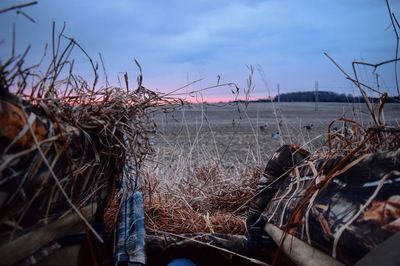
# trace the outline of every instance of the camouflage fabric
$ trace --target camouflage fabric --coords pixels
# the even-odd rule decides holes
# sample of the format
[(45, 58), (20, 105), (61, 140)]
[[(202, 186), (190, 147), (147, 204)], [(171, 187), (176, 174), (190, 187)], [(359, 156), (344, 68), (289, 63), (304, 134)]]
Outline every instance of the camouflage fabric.
[(326, 175), (336, 164), (341, 159), (326, 161), (319, 161), (314, 163), (315, 169), (311, 164), (303, 166), (300, 170), (301, 176), (291, 175), (286, 178), (261, 215), (264, 220), (286, 230), (291, 234), (337, 259), (347, 264), (353, 264), (400, 230), (400, 150), (393, 152), (382, 152), (363, 156), (355, 159), (336, 174), (332, 181), (312, 192), (311, 198), (294, 218), (294, 214), (309, 188), (324, 179)]
[(96, 153), (93, 138), (83, 131), (61, 123), (53, 123), (50, 119), (40, 115), (39, 111), (34, 112), (28, 108), (4, 101), (0, 99), (0, 120), (1, 124), (0, 131), (0, 212), (1, 216), (0, 229), (0, 239), (12, 239), (57, 219), (71, 209), (71, 204), (66, 200), (66, 196), (60, 191), (60, 185), (71, 202), (80, 208), (103, 199), (110, 188), (110, 180), (116, 177), (118, 171), (109, 171), (110, 175), (100, 177), (96, 175), (101, 169), (99, 162), (102, 156)]
[[(109, 156), (111, 153), (101, 152), (104, 146), (98, 137), (83, 130), (48, 116), (45, 111), (39, 107), (34, 107), (22, 101), (8, 101), (0, 97), (0, 247), (2, 251), (7, 250), (11, 244), (35, 232), (49, 230), (49, 234), (41, 234), (37, 239), (25, 244), (31, 249), (35, 248), (31, 253), (27, 253), (26, 249), (15, 248), (11, 253), (20, 259), (28, 258), (25, 262), (41, 260), (43, 254), (50, 254), (51, 249), (45, 248), (49, 241), (54, 241), (71, 233), (69, 223), (54, 231), (47, 229), (60, 222), (69, 215), (77, 213), (71, 207), (75, 207), (86, 219), (88, 224), (93, 222), (96, 208), (90, 210), (90, 215), (83, 215), (83, 210), (92, 206), (102, 205), (107, 199), (108, 192), (112, 190), (122, 171), (121, 159)], [(7, 265), (2, 257), (0, 264)], [(101, 228), (96, 230), (101, 234)], [(84, 225), (77, 232), (84, 229)], [(78, 221), (83, 220), (78, 217)]]
[(262, 176), (257, 184), (256, 196), (253, 199), (250, 204), (249, 213), (246, 222), (247, 228), (248, 228), (257, 221), (270, 200), (274, 195), (280, 186), (287, 178), (294, 166), (298, 165), (306, 159), (309, 153), (297, 145), (291, 144), (293, 145), (285, 145), (279, 148), (268, 162)]

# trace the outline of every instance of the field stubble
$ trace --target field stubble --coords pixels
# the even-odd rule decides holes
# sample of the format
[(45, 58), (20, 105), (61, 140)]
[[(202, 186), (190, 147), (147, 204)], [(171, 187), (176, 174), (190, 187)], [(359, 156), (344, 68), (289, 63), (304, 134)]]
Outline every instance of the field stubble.
[[(217, 104), (200, 104), (184, 106), (170, 113), (156, 113), (157, 132), (151, 139), (157, 152), (170, 154), (170, 149), (182, 148), (187, 151), (186, 158), (205, 159), (216, 159), (227, 164), (232, 163), (252, 164), (264, 162), (281, 144), (281, 138), (284, 143), (296, 143), (302, 145), (307, 149), (313, 150), (322, 146), (326, 140), (329, 125), (333, 120), (344, 117), (352, 119), (367, 127), (370, 117), (364, 104), (328, 103), (319, 103), (317, 111), (314, 103), (305, 103), (295, 102), (275, 104), (275, 112), (271, 103), (251, 103), (247, 106), (241, 103)], [(385, 109), (385, 119), (387, 124), (397, 125), (400, 120), (400, 107), (396, 104), (386, 104)], [(273, 138), (272, 134), (281, 131), (281, 137)], [(338, 123), (333, 127), (341, 128), (344, 123)], [(202, 158), (197, 156), (202, 154), (213, 155)]]
[[(154, 148), (154, 153), (148, 159), (145, 169), (146, 180), (145, 199), (151, 208), (146, 211), (150, 222), (148, 227), (152, 229), (181, 233), (200, 232), (219, 232), (243, 234), (245, 230), (244, 221), (247, 210), (247, 202), (253, 197), (256, 183), (267, 161), (276, 149), (284, 143), (297, 143), (311, 152), (325, 151), (329, 124), (336, 119), (345, 117), (358, 122), (367, 129), (370, 117), (364, 104), (336, 103), (319, 103), (317, 110), (314, 103), (300, 103), (294, 102), (277, 104), (263, 103), (194, 104), (177, 107), (174, 111), (165, 113), (160, 111), (155, 112), (156, 131), (150, 138)], [(398, 104), (386, 104), (385, 109), (385, 124), (398, 126), (400, 117), (400, 108)], [(331, 129), (343, 130), (348, 126), (338, 121)], [(272, 136), (279, 131), (281, 136)]]

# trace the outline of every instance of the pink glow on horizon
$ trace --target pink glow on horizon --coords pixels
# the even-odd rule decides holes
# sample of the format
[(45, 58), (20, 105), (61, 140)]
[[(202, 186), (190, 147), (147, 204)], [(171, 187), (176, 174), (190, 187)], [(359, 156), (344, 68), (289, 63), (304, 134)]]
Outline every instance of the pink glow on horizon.
[(237, 100), (254, 100), (265, 99), (265, 97), (251, 97), (246, 99), (246, 97), (244, 96), (235, 97), (235, 95), (231, 95), (233, 96), (204, 96), (203, 98), (195, 97), (188, 97), (184, 98), (184, 100), (190, 103), (200, 103), (205, 102), (210, 103), (229, 102), (231, 102)]
[(201, 98), (191, 97), (187, 97), (186, 96), (185, 101), (192, 103), (198, 103), (205, 102), (210, 103), (227, 102), (234, 101), (235, 99), (235, 97), (219, 96), (214, 96), (210, 97), (205, 97)]

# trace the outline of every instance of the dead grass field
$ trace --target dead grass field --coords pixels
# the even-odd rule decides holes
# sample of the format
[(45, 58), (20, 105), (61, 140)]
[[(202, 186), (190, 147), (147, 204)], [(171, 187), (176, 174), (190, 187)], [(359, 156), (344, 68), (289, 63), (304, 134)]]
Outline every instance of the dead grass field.
[[(325, 144), (329, 124), (335, 119), (344, 117), (353, 119), (367, 128), (371, 117), (367, 111), (366, 105), (362, 103), (353, 104), (347, 103), (319, 103), (317, 111), (314, 103), (295, 102), (291, 103), (275, 103), (275, 112), (272, 103), (267, 103), (250, 103), (246, 105), (242, 103), (212, 104), (195, 104), (183, 106), (171, 113), (164, 113), (158, 112), (156, 116), (157, 132), (152, 138), (154, 146), (158, 152), (171, 154), (171, 150), (184, 149), (187, 153), (187, 159), (193, 158), (200, 159), (212, 159), (219, 160), (227, 165), (237, 162), (244, 164), (262, 164), (281, 144), (281, 140), (277, 138), (272, 138), (272, 134), (279, 131), (278, 124), (280, 128), (283, 142), (304, 145), (307, 149), (312, 150)], [(398, 125), (400, 121), (400, 104), (385, 104), (385, 122), (390, 125)], [(343, 123), (338, 123), (334, 126), (338, 128), (343, 127)], [(205, 158), (201, 156), (208, 154)], [(311, 129), (306, 128), (311, 125)]]
[[(276, 149), (284, 143), (296, 143), (301, 145), (312, 153), (317, 150), (324, 152), (329, 124), (336, 119), (346, 117), (358, 122), (365, 128), (369, 127), (370, 117), (364, 104), (320, 103), (316, 111), (314, 103), (286, 103), (276, 104), (274, 109), (271, 103), (250, 103), (250, 105), (230, 103), (231, 104), (195, 104), (176, 107), (173, 112), (164, 113), (158, 110), (155, 114), (156, 130), (149, 138), (155, 151), (148, 158), (144, 169), (145, 190), (145, 206), (152, 206), (147, 212), (148, 230), (157, 229), (181, 233), (196, 232), (226, 232), (240, 234), (245, 232), (245, 218), (247, 214), (247, 206), (255, 191), (256, 184), (268, 160)], [(387, 124), (398, 126), (400, 121), (400, 104), (388, 104), (385, 109), (385, 120)], [(337, 122), (333, 127), (342, 130), (347, 129), (343, 122)], [(271, 134), (281, 131), (281, 138), (273, 138)], [(186, 222), (194, 219), (198, 222)]]

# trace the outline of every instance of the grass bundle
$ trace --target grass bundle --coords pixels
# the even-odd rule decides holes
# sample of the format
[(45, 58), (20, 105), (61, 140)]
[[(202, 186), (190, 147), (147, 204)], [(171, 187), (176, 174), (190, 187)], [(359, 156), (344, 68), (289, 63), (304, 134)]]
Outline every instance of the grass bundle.
[[(377, 212), (373, 210), (373, 206), (398, 199), (398, 188), (399, 166), (398, 162), (400, 147), (400, 124), (391, 125), (385, 122), (383, 113), (385, 101), (388, 96), (387, 92), (380, 92), (378, 75), (376, 75), (378, 89), (374, 89), (359, 80), (355, 65), (361, 65), (373, 67), (375, 72), (377, 68), (383, 65), (392, 63), (397, 64), (398, 58), (376, 64), (371, 64), (363, 62), (353, 62), (354, 77), (350, 76), (339, 67), (333, 59), (326, 54), (351, 81), (357, 86), (364, 98), (369, 114), (370, 121), (357, 121), (351, 118), (340, 118), (333, 121), (328, 128), (328, 136), (326, 144), (315, 151), (310, 159), (292, 169), (293, 178), (287, 181), (286, 186), (277, 193), (263, 214), (264, 219), (285, 230), (279, 241), (282, 248), (286, 238), (290, 234), (307, 241), (309, 245), (315, 246), (339, 260), (347, 264), (354, 264), (359, 259), (400, 229), (396, 226), (400, 216), (392, 215), (383, 225), (364, 218), (372, 214), (377, 220), (383, 220), (385, 216), (383, 212)], [(372, 103), (367, 96), (366, 89), (374, 91), (380, 95), (380, 103)], [(275, 257), (275, 263), (279, 255), (279, 251)], [(286, 207), (279, 209), (281, 203)], [(354, 245), (353, 241), (359, 244)]]
[(64, 35), (64, 27), (56, 37), (53, 24), (53, 37), (52, 56), (46, 69), (41, 64), (26, 67), (25, 62), (29, 49), (19, 56), (13, 54), (0, 64), (0, 118), (2, 126), (0, 130), (1, 145), (0, 170), (0, 191), (1, 195), (0, 206), (1, 217), (0, 232), (1, 239), (11, 239), (66, 215), (71, 211), (76, 213), (99, 239), (102, 239), (91, 226), (89, 221), (80, 213), (80, 209), (91, 204), (108, 205), (115, 195), (114, 191), (118, 190), (124, 165), (134, 165), (130, 182), (137, 188), (142, 181), (137, 179), (145, 157), (152, 151), (147, 134), (155, 129), (151, 108), (180, 102), (149, 90), (142, 86), (142, 78), (141, 71), (138, 77), (138, 87), (132, 90), (128, 86), (128, 75), (124, 76), (126, 87), (98, 87), (98, 66), (88, 57), (93, 69), (94, 79), (92, 83), (73, 73), (74, 60), (69, 59), (73, 49), (78, 49), (88, 56), (78, 43)]
[(219, 233), (242, 234), (246, 231), (244, 220), (246, 213), (246, 209), (240, 209), (240, 212), (234, 213), (244, 202), (252, 197), (255, 189), (255, 185), (259, 174), (259, 170), (255, 168), (254, 172), (243, 172), (240, 181), (236, 180), (232, 177), (226, 176), (227, 172), (222, 166), (214, 165), (210, 162), (204, 162), (203, 166), (196, 167), (194, 170), (189, 168), (185, 169), (185, 180), (180, 180), (179, 176), (168, 176), (172, 179), (166, 179), (149, 175), (146, 179), (148, 183), (145, 190), (145, 208), (147, 228), (150, 233), (153, 229), (177, 233)]
[[(74, 39), (65, 36), (64, 27), (56, 37), (53, 26), (52, 54), (45, 69), (41, 64), (25, 67), (25, 61), (29, 48), (20, 56), (12, 55), (0, 63), (0, 149), (1, 153), (0, 164), (0, 240), (12, 240), (28, 232), (67, 216), (74, 212), (84, 221), (87, 228), (101, 240), (100, 236), (90, 224), (97, 206), (105, 209), (102, 216), (107, 234), (113, 232), (121, 194), (118, 193), (123, 167), (132, 165), (130, 187), (140, 188), (144, 195), (144, 205), (147, 233), (169, 232), (174, 234), (189, 233), (217, 233), (244, 234), (246, 230), (245, 221), (247, 204), (254, 196), (257, 182), (262, 173), (261, 147), (257, 147), (257, 154), (247, 154), (257, 163), (245, 164), (235, 161), (229, 166), (225, 165), (218, 151), (210, 152), (194, 141), (188, 149), (176, 145), (164, 155), (157, 147), (152, 147), (149, 136), (155, 132), (154, 112), (166, 108), (173, 108), (182, 101), (146, 89), (142, 84), (143, 79), (140, 65), (135, 61), (139, 69), (136, 89), (129, 89), (128, 74), (124, 74), (124, 85), (99, 87), (98, 66)], [(387, 95), (382, 92), (380, 104), (373, 104), (365, 97), (372, 122), (367, 124), (352, 118), (340, 118), (329, 124), (326, 144), (316, 146), (309, 160), (315, 179), (323, 177), (319, 182), (308, 187), (295, 209), (290, 212), (290, 225), (301, 223), (302, 215), (313, 202), (315, 193), (325, 188), (336, 176), (349, 168), (353, 162), (367, 154), (384, 151), (397, 151), (400, 146), (400, 125), (386, 125), (383, 116), (384, 103)], [(94, 76), (92, 83), (74, 73), (74, 61), (69, 58), (74, 49), (79, 49), (89, 60)], [(317, 171), (317, 161), (337, 159), (338, 163), (323, 175)], [(355, 77), (346, 74), (365, 96), (365, 86)], [(88, 206), (93, 206), (92, 216), (82, 215), (81, 209)], [(301, 167), (291, 168), (293, 176), (300, 179)], [(277, 124), (280, 133), (280, 124), (276, 115)], [(257, 127), (251, 131), (256, 135)], [(301, 143), (306, 146), (311, 143)]]
[[(134, 90), (129, 89), (128, 75), (124, 75), (124, 87), (99, 86), (98, 66), (75, 40), (64, 35), (64, 27), (56, 37), (53, 24), (52, 54), (46, 67), (41, 64), (25, 67), (25, 62), (29, 49), (19, 56), (13, 54), (0, 65), (1, 122), (7, 127), (0, 129), (2, 150), (0, 168), (2, 179), (0, 190), (4, 195), (0, 203), (2, 239), (14, 239), (25, 233), (52, 222), (72, 212), (76, 212), (95, 235), (101, 239), (90, 224), (97, 206), (103, 206), (105, 210), (103, 217), (106, 232), (111, 233), (114, 229), (120, 195), (117, 193), (124, 165), (135, 165), (131, 182), (133, 186), (142, 187), (145, 197), (146, 226), (150, 234), (153, 229), (179, 233), (214, 232), (237, 233), (243, 234), (245, 230), (245, 210), (241, 209), (238, 215), (231, 214), (246, 200), (252, 197), (255, 184), (260, 171), (257, 167), (250, 172), (242, 168), (242, 173), (249, 176), (238, 181), (236, 177), (228, 176), (220, 164), (210, 164), (196, 165), (194, 170), (187, 168), (187, 186), (169, 179), (155, 180), (143, 167), (147, 157), (153, 152), (148, 135), (155, 131), (153, 111), (172, 107), (183, 102), (146, 89), (142, 84), (141, 66), (136, 62), (140, 72), (137, 80), (138, 86)], [(94, 74), (92, 83), (73, 73), (74, 61), (69, 58), (74, 49), (79, 49), (88, 59)], [(81, 207), (94, 205), (91, 217), (80, 215)], [(26, 173), (18, 169), (29, 169)]]

